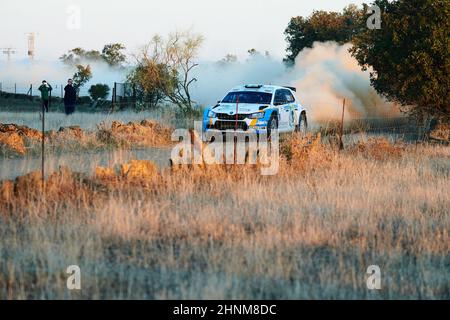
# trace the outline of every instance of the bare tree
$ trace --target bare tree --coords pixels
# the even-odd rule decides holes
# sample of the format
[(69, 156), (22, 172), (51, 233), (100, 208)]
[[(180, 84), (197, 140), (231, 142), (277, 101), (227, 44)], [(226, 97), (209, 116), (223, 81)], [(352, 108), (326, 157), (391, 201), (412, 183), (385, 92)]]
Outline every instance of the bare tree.
[(161, 91), (166, 99), (178, 106), (183, 110), (188, 111), (192, 110), (194, 102), (192, 98), (190, 89), (192, 85), (197, 79), (192, 76), (192, 70), (199, 64), (196, 62), (198, 51), (203, 41), (203, 37), (199, 35), (195, 35), (188, 31), (171, 33), (166, 40), (157, 35), (153, 37), (150, 43), (144, 47), (137, 57), (137, 66), (133, 72), (135, 79), (140, 79), (141, 82), (148, 91)]

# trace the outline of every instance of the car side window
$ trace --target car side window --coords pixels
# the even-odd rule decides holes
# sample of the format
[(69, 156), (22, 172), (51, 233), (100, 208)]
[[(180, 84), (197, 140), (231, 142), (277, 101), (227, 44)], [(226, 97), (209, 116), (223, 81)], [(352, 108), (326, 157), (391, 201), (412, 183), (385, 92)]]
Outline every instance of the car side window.
[(285, 94), (286, 102), (287, 103), (291, 103), (295, 102), (295, 99), (292, 93), (288, 90), (283, 90)]
[(275, 92), (274, 103), (276, 105), (281, 105), (286, 104), (286, 98), (284, 93), (283, 95), (283, 90), (278, 90)]

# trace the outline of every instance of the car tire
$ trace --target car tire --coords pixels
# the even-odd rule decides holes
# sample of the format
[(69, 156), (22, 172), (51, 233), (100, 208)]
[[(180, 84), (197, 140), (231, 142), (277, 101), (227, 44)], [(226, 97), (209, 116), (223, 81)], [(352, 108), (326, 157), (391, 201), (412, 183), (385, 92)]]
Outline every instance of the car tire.
[(271, 131), (275, 129), (278, 129), (278, 120), (276, 116), (272, 115), (268, 122), (267, 127), (267, 139), (270, 139), (271, 137)]
[(299, 118), (299, 122), (295, 129), (295, 131), (299, 133), (303, 136), (306, 135), (307, 131), (307, 121), (306, 114), (304, 113), (302, 113)]

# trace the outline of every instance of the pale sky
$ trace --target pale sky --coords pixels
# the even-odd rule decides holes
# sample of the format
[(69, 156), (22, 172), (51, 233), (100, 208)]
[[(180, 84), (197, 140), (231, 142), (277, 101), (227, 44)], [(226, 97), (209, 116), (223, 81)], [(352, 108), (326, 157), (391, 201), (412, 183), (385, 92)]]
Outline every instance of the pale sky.
[[(138, 48), (148, 42), (155, 33), (163, 35), (175, 30), (189, 29), (204, 36), (205, 40), (200, 52), (200, 60), (218, 60), (228, 53), (237, 54), (239, 58), (245, 58), (248, 49), (255, 48), (260, 51), (268, 50), (274, 57), (280, 58), (285, 55), (286, 42), (283, 32), (292, 16), (311, 14), (313, 10), (341, 11), (343, 7), (351, 3), (360, 4), (371, 1), (347, 0), (239, 0), (161, 0), (157, 1), (131, 0), (39, 0), (35, 1), (25, 0), (0, 0), (0, 47), (14, 47), (19, 51), (13, 59), (26, 59), (27, 43), (26, 32), (36, 32), (36, 59), (53, 60), (72, 48), (77, 47), (100, 50), (105, 43), (118, 42), (125, 44), (129, 53), (136, 52)], [(72, 30), (68, 28), (68, 24), (77, 22), (69, 12), (71, 7), (80, 10), (80, 28)], [(6, 59), (5, 55), (0, 55), (1, 61)]]

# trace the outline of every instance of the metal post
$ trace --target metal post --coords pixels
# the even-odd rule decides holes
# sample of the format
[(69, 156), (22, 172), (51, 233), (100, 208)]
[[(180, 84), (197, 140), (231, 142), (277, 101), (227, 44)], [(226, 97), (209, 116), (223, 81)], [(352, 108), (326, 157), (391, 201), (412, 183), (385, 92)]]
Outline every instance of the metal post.
[(42, 185), (42, 190), (44, 193), (45, 189), (45, 167), (44, 169), (45, 161), (45, 153), (44, 155), (45, 147), (45, 107), (43, 103), (42, 104), (42, 143), (41, 147), (42, 147), (41, 153), (42, 161), (41, 165)]
[(344, 132), (344, 121), (345, 103), (345, 98), (343, 99), (342, 114), (341, 122), (340, 133), (340, 142), (339, 149), (342, 150), (344, 149), (343, 140), (342, 140)]
[(63, 98), (64, 97), (63, 92), (63, 86), (61, 83), (61, 98)]
[(114, 104), (118, 103), (117, 102), (117, 84), (118, 83), (114, 82)]
[(112, 101), (111, 110), (110, 112), (113, 112), (115, 108), (115, 102), (116, 88), (116, 84), (115, 82), (113, 88), (112, 92), (112, 96), (111, 103)]
[(237, 149), (237, 137), (236, 133), (238, 124), (238, 112), (239, 98), (239, 94), (237, 94), (236, 109), (235, 122), (235, 126), (234, 143), (234, 164), (236, 164), (237, 160), (237, 155), (236, 157)]
[(136, 88), (134, 84), (133, 85), (132, 89), (133, 91), (133, 108), (136, 109), (136, 99), (137, 101), (136, 96)]

